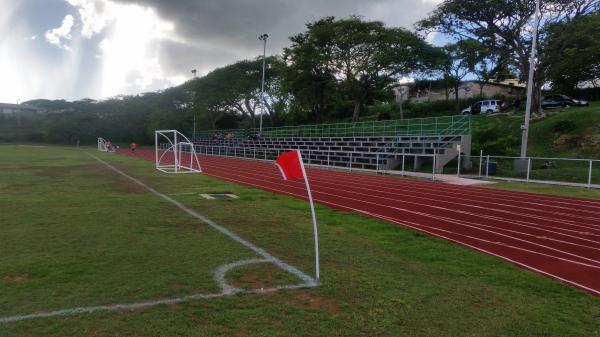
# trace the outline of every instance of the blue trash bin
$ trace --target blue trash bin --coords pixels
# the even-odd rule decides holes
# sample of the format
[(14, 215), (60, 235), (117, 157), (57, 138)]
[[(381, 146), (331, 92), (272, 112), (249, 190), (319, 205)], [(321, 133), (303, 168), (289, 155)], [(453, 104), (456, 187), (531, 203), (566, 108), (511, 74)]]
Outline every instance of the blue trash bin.
[(497, 162), (491, 161), (490, 160), (487, 164), (487, 174), (490, 175), (496, 175), (497, 173)]

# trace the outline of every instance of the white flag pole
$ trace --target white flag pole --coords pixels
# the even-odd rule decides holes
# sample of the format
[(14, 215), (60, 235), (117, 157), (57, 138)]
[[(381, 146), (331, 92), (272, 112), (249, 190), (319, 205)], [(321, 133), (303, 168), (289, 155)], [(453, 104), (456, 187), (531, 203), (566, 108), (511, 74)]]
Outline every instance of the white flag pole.
[(316, 281), (318, 285), (320, 282), (320, 274), (319, 259), (318, 236), (318, 232), (316, 216), (310, 187), (302, 158), (300, 151), (296, 150), (299, 160), (307, 190), (308, 197), (311, 210), (314, 234), (315, 249), (316, 271)]

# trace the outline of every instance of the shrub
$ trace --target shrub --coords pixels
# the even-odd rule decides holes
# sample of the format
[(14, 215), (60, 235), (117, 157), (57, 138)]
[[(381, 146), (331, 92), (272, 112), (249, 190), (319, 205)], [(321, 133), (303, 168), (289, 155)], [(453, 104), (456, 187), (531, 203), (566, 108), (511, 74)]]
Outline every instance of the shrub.
[(576, 124), (574, 121), (570, 120), (562, 119), (564, 120), (559, 120), (553, 123), (552, 128), (553, 131), (557, 133), (566, 133), (575, 129), (576, 129)]

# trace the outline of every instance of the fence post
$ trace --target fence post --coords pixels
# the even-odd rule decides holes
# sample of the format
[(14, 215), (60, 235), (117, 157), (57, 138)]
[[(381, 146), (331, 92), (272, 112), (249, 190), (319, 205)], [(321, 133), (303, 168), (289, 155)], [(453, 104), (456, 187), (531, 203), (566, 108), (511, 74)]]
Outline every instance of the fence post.
[(482, 170), (483, 154), (483, 150), (480, 150), (480, 154), (479, 169), (478, 177), (481, 178), (482, 174)]
[(267, 149), (264, 149), (264, 159), (266, 162), (267, 158)]
[(460, 177), (461, 161), (461, 155), (459, 151), (458, 158), (457, 173), (457, 177)]
[(432, 180), (435, 181), (435, 172), (436, 164), (437, 150), (438, 149), (434, 148), (433, 164), (432, 175)]
[(531, 163), (531, 159), (530, 157), (528, 158), (527, 167), (526, 181), (528, 184), (530, 179)]
[(589, 163), (588, 181), (588, 188), (591, 188), (592, 186), (592, 176), (593, 160), (590, 160)]
[(486, 162), (486, 179), (489, 178), (489, 161), (490, 157), (491, 156), (487, 155)]
[(352, 170), (352, 152), (350, 152), (350, 155), (349, 160), (350, 158), (349, 164), (349, 168), (351, 172)]
[(327, 166), (329, 169), (330, 165), (330, 150), (328, 150), (327, 155)]
[(402, 159), (402, 176), (405, 176), (405, 155), (403, 152)]
[(308, 159), (307, 166), (310, 167), (311, 163), (311, 152), (309, 149), (308, 154)]
[(379, 171), (379, 153), (377, 153), (376, 156), (376, 172), (378, 175)]

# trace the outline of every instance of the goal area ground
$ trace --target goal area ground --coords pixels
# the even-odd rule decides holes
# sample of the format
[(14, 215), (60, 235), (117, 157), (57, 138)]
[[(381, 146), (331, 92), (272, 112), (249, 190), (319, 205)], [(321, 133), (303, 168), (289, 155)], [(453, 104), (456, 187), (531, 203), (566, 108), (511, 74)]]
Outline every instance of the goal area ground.
[[(73, 308), (148, 302), (197, 294), (218, 294), (223, 291), (215, 272), (232, 267), (222, 278), (235, 289), (265, 289), (304, 284), (304, 280), (271, 262), (231, 265), (241, 261), (260, 262), (264, 257), (139, 184), (135, 180), (203, 216), (308, 276), (312, 270), (312, 226), (306, 202), (197, 174), (171, 175), (157, 171), (151, 161), (83, 148), (2, 146), (0, 153), (0, 318)], [(83, 335), (172, 336), (347, 336), (446, 335), (509, 336), (553, 335), (592, 336), (597, 332), (600, 301), (588, 294), (482, 254), (452, 244), (353, 213), (318, 207), (321, 240), (322, 286), (259, 293), (248, 291), (224, 296), (153, 305), (0, 323), (1, 336), (79, 336)], [(235, 194), (238, 199), (209, 201), (198, 194)], [(134, 179), (127, 178), (107, 165)]]

